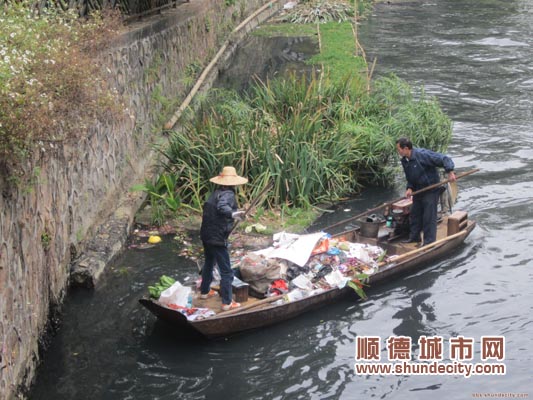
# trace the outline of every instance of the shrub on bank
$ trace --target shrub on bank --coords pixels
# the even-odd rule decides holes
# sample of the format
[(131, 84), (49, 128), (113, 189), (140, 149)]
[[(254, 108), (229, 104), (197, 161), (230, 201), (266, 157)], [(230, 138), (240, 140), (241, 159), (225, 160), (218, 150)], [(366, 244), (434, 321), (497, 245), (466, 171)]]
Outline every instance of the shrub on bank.
[[(154, 185), (149, 182), (137, 189), (149, 192), (149, 200), (158, 220), (162, 220), (165, 209), (175, 211), (169, 204), (199, 210), (211, 189), (208, 178), (218, 174), (222, 165), (233, 165), (250, 179), (251, 184), (243, 186), (238, 192), (243, 205), (247, 200), (255, 199), (264, 186), (271, 182), (273, 186), (267, 199), (267, 208), (286, 209), (293, 207), (307, 209), (318, 204), (332, 202), (356, 194), (364, 184), (391, 184), (398, 165), (394, 141), (400, 136), (410, 136), (417, 145), (443, 151), (451, 139), (451, 122), (441, 109), (436, 99), (427, 97), (422, 89), (414, 94), (411, 87), (394, 75), (374, 80), (355, 36), (351, 23), (326, 23), (316, 28), (321, 45), (319, 53), (308, 62), (320, 65), (319, 76), (288, 76), (265, 82), (257, 82), (247, 94), (241, 95), (227, 91), (211, 91), (210, 97), (202, 103), (188, 122), (183, 120), (179, 131), (170, 133), (170, 146), (161, 150), (166, 159), (165, 172)], [(168, 182), (173, 182), (172, 191), (168, 190)], [(273, 29), (288, 28), (286, 24)], [(305, 24), (303, 32), (310, 32)]]
[(39, 14), (26, 2), (11, 2), (0, 10), (0, 164), (4, 173), (12, 173), (14, 168), (29, 157), (39, 142), (59, 141), (83, 134), (94, 120), (116, 115), (120, 108), (114, 92), (107, 87), (98, 59), (98, 54), (104, 44), (116, 33), (117, 17), (108, 16), (104, 19), (100, 13), (83, 20), (71, 11), (58, 11), (53, 8), (42, 9)]
[(391, 183), (394, 175), (391, 170), (397, 166), (395, 143), (397, 137), (407, 135), (413, 137), (418, 145), (427, 145), (436, 150), (445, 149), (451, 137), (451, 124), (434, 98), (428, 98), (421, 90), (415, 97), (406, 83), (394, 76), (374, 80), (371, 92), (357, 90), (348, 77), (344, 82), (330, 80), (326, 73), (321, 79), (291, 76), (257, 84), (249, 94), (241, 95), (226, 91), (214, 91), (192, 118), (178, 131), (171, 133), (170, 147), (161, 150), (168, 162), (164, 166), (176, 182), (174, 195), (192, 208), (199, 209), (210, 188), (207, 178), (217, 175), (222, 165), (233, 165), (253, 183), (242, 187), (243, 200), (253, 198), (269, 182), (274, 184), (269, 196), (270, 206), (277, 207), (287, 205), (305, 208), (319, 203), (335, 201), (355, 193), (366, 183)]

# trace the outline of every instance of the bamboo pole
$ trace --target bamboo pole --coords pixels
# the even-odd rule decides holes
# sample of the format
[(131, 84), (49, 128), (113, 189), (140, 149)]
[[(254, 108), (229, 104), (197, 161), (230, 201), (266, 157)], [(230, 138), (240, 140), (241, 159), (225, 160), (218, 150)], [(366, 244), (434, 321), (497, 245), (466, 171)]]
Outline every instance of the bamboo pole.
[(357, 15), (358, 9), (358, 7), (357, 0), (355, 0), (354, 3), (354, 22), (352, 25), (352, 30), (354, 31), (355, 45), (355, 57), (359, 56), (358, 55), (359, 42), (358, 41), (357, 23), (358, 13)]
[[(172, 129), (175, 125), (185, 109), (188, 107), (193, 98), (196, 94), (215, 65), (216, 65), (230, 44), (230, 40), (226, 40), (215, 56), (204, 70), (191, 90), (176, 112), (173, 115), (169, 121), (165, 124), (164, 128), (168, 130)], [(280, 0), (273, 0), (263, 6), (252, 14), (237, 26), (232, 32), (230, 36), (238, 32), (261, 13), (268, 8), (271, 7)]]
[[(404, 197), (398, 198), (389, 202), (384, 203), (381, 205), (366, 211), (355, 216), (338, 222), (331, 225), (322, 229), (322, 230), (326, 231), (334, 227), (341, 225), (359, 218), (366, 215), (370, 213), (381, 209), (387, 206), (390, 206), (395, 203), (404, 199), (405, 199), (405, 195)], [(419, 190), (412, 193), (412, 196), (414, 196), (443, 185), (451, 181), (447, 179)], [(456, 175), (456, 180), (479, 171), (479, 169), (472, 169), (472, 170)]]

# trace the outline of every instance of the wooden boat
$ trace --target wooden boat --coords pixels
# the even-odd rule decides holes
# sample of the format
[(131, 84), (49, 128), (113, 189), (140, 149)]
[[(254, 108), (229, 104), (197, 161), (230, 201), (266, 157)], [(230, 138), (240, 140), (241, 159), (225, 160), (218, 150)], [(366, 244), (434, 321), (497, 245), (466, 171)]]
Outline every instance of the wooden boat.
[[(202, 300), (198, 297), (194, 299), (193, 307), (207, 307), (215, 311), (216, 315), (203, 319), (191, 321), (183, 314), (162, 304), (155, 300), (146, 298), (140, 299), (140, 303), (161, 320), (171, 324), (181, 330), (195, 332), (207, 338), (221, 337), (278, 323), (333, 302), (348, 294), (354, 295), (352, 288), (347, 286), (341, 289), (335, 287), (299, 300), (287, 302), (279, 305), (275, 304), (282, 296), (277, 296), (260, 299), (249, 296), (247, 301), (238, 309), (227, 311), (221, 311), (220, 297)], [(419, 248), (416, 243), (403, 243), (400, 237), (395, 237), (391, 229), (387, 229), (383, 220), (376, 237), (363, 237), (360, 228), (338, 234), (333, 237), (341, 237), (350, 242), (377, 245), (386, 250), (387, 260), (380, 263), (376, 272), (369, 276), (368, 286), (375, 287), (380, 283), (390, 281), (395, 277), (428, 265), (435, 260), (444, 257), (463, 243), (465, 239), (475, 227), (475, 221), (469, 220), (466, 212), (457, 211), (450, 215), (443, 217), (438, 225), (436, 242)]]

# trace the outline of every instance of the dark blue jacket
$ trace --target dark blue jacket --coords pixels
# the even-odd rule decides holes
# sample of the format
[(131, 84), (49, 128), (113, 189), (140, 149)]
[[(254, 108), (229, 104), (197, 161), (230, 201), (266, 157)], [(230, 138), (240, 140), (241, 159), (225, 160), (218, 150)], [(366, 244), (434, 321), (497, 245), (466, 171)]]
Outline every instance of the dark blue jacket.
[(403, 156), (401, 161), (407, 180), (407, 188), (410, 188), (415, 191), (439, 182), (440, 178), (437, 167), (445, 168), (443, 169), (447, 172), (454, 171), (454, 164), (451, 158), (445, 155), (426, 149), (413, 147), (410, 160)]
[(238, 210), (237, 204), (233, 187), (227, 187), (223, 186), (215, 190), (210, 196), (203, 207), (203, 215), (200, 235), (203, 242), (208, 244), (220, 246), (225, 246), (229, 235), (233, 226), (233, 222), (232, 213)]

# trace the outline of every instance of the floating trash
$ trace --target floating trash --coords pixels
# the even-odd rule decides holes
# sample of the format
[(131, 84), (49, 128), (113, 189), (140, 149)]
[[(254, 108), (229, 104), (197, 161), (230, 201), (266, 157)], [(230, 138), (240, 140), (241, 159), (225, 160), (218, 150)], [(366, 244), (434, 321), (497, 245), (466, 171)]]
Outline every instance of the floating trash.
[(152, 235), (154, 236), (149, 236), (148, 241), (148, 243), (152, 244), (156, 244), (161, 242), (162, 240), (160, 236)]

